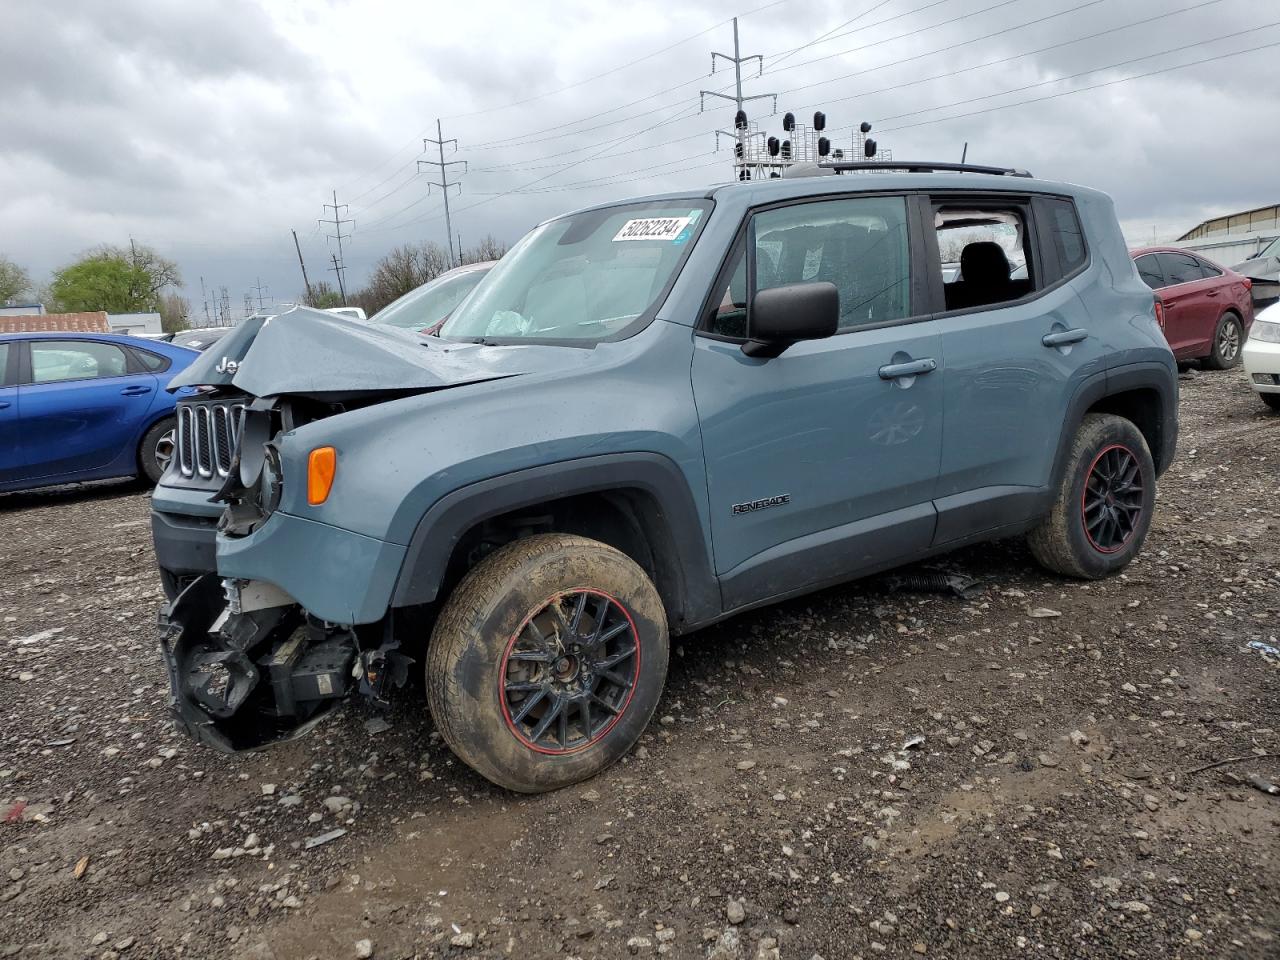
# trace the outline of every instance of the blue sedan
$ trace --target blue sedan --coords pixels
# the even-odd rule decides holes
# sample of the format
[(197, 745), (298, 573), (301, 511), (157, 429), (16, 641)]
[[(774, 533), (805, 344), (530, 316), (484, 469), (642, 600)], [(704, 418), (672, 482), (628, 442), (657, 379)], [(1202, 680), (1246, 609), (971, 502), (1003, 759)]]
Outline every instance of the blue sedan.
[(135, 476), (156, 482), (174, 455), (174, 396), (164, 391), (170, 380), (200, 354), (193, 350), (124, 335), (44, 332), (0, 335), (0, 492), (64, 483)]

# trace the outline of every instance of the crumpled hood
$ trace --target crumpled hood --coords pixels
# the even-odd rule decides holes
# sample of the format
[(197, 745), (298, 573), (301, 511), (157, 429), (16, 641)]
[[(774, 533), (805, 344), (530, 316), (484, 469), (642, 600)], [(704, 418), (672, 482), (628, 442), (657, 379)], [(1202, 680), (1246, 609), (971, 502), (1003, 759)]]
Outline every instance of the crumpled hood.
[(249, 317), (170, 381), (169, 391), (186, 386), (232, 386), (258, 398), (283, 395), (319, 396), (387, 391), (420, 391), (558, 369), (568, 372), (590, 361), (592, 350), (534, 345), (501, 347), (443, 341), (386, 325), (365, 323), (304, 307), (295, 307), (277, 315)]
[(1275, 282), (1280, 278), (1280, 258), (1274, 257), (1260, 257), (1245, 261), (1234, 266), (1230, 269), (1251, 279)]

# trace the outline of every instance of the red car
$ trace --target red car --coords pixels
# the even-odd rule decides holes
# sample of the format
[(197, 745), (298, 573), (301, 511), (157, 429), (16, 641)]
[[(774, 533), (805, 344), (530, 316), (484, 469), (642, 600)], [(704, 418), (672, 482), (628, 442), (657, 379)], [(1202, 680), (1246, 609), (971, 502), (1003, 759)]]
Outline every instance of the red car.
[(1254, 318), (1250, 279), (1211, 262), (1191, 251), (1167, 247), (1146, 247), (1130, 252), (1142, 278), (1156, 292), (1157, 314), (1166, 338), (1178, 361), (1202, 360), (1213, 369), (1230, 369), (1240, 362), (1241, 350)]

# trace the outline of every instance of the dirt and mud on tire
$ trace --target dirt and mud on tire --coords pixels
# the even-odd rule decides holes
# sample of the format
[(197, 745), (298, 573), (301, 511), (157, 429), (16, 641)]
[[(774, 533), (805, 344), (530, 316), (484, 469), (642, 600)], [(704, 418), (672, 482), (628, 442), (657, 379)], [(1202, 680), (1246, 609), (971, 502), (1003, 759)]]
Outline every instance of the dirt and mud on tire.
[(445, 741), (462, 760), (496, 784), (521, 792), (550, 791), (593, 776), (626, 754), (644, 730), (656, 707), (666, 676), (669, 640), (664, 608), (653, 582), (637, 564), (615, 548), (582, 537), (548, 534), (515, 541), (492, 553), (468, 573), (446, 603), (431, 638), (426, 667), (426, 686), (432, 714)]
[(1073, 441), (1051, 513), (1043, 523), (1028, 534), (1027, 541), (1035, 560), (1051, 571), (1083, 579), (1097, 579), (1111, 575), (1128, 565), (1141, 549), (1150, 526), (1156, 491), (1155, 469), (1147, 443), (1133, 422), (1112, 414), (1089, 414), (1083, 419)]

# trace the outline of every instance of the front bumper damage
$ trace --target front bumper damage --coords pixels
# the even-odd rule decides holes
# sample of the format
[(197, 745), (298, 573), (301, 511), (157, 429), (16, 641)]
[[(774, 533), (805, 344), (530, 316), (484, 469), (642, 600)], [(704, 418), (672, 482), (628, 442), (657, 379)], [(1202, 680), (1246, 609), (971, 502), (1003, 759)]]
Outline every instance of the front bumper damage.
[(171, 712), (177, 728), (202, 743), (226, 753), (260, 749), (296, 739), (311, 730), (356, 690), (385, 706), (388, 689), (406, 682), (409, 662), (391, 638), (373, 649), (362, 649), (354, 629), (321, 621), (311, 616), (278, 589), (259, 582), (223, 581), (213, 574), (203, 574), (160, 610), (160, 650), (169, 675)]

